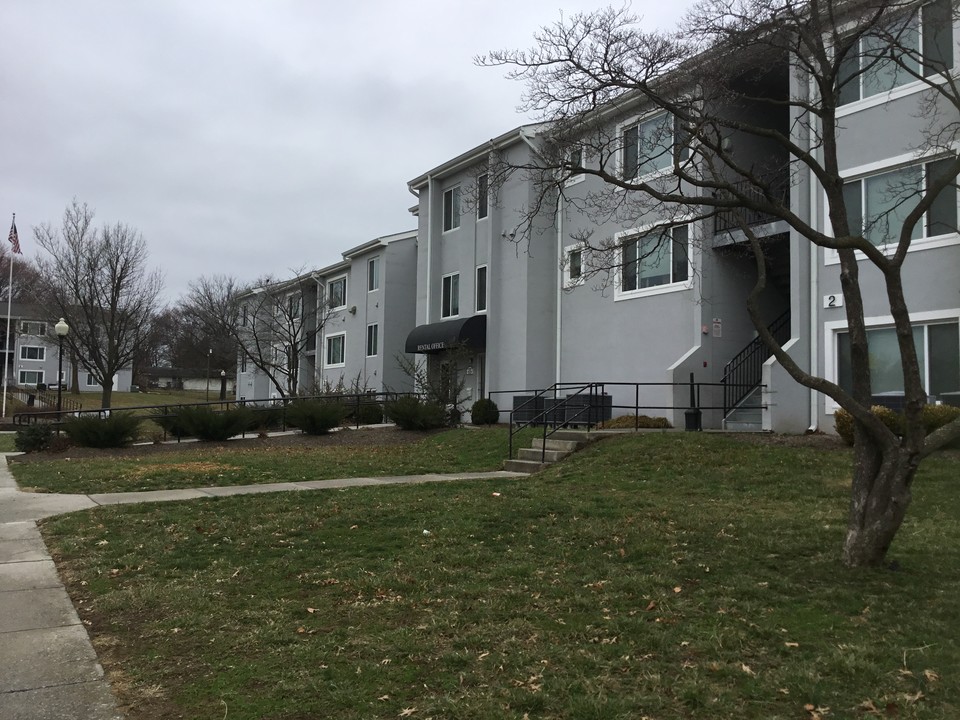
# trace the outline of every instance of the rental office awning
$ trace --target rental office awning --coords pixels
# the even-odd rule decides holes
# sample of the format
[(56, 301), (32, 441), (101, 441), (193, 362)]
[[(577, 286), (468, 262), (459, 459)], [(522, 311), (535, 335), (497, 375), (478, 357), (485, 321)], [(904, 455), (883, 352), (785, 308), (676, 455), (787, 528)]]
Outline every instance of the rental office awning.
[(415, 328), (408, 336), (405, 347), (405, 352), (423, 354), (438, 353), (448, 349), (458, 347), (478, 351), (485, 350), (486, 338), (486, 315), (475, 315), (471, 317), (421, 325)]

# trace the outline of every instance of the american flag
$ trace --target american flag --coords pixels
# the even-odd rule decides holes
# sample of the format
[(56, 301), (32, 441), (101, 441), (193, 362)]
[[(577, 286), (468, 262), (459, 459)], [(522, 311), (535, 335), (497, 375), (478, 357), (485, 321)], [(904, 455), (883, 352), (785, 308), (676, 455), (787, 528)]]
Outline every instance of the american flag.
[(12, 250), (14, 254), (22, 254), (19, 241), (17, 229), (15, 223), (15, 215), (14, 215), (8, 239), (12, 246)]

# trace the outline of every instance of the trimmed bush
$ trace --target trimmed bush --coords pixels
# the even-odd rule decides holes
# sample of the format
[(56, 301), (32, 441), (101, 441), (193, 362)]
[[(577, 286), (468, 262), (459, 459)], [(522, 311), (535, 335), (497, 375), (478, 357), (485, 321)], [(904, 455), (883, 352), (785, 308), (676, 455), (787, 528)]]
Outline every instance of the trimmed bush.
[(945, 405), (928, 405), (923, 408), (923, 421), (928, 435), (947, 424), (960, 417), (960, 407)]
[(22, 427), (17, 430), (14, 441), (15, 448), (19, 451), (27, 453), (43, 451), (49, 447), (53, 436), (53, 428), (45, 424), (34, 424)]
[[(928, 435), (960, 416), (960, 408), (944, 405), (924, 405), (922, 412), (922, 418), (926, 434)], [(854, 441), (854, 425), (852, 415), (842, 408), (835, 412), (835, 428), (838, 434), (847, 444), (852, 446)], [(899, 436), (902, 432), (902, 415), (884, 406), (873, 406), (871, 410), (889, 429)]]
[(386, 404), (385, 411), (387, 417), (399, 427), (405, 430), (416, 430), (420, 431), (444, 427), (448, 424), (448, 415), (446, 409), (442, 406), (434, 403), (422, 401), (416, 397), (405, 396)]
[(361, 404), (354, 421), (361, 425), (378, 424), (384, 422), (384, 407), (380, 403), (372, 402)]
[(167, 414), (152, 419), (167, 433), (178, 439), (189, 436), (191, 431), (186, 422), (184, 416), (181, 412), (182, 408), (178, 408)]
[(73, 443), (80, 446), (98, 448), (110, 448), (125, 447), (137, 439), (141, 420), (128, 412), (113, 411), (106, 417), (89, 416), (70, 418), (63, 423), (63, 430)]
[(668, 429), (673, 427), (671, 423), (664, 417), (653, 417), (645, 415), (623, 415), (600, 423), (597, 429)]
[(244, 407), (218, 412), (207, 406), (185, 406), (176, 409), (171, 413), (157, 419), (158, 424), (177, 437), (191, 436), (206, 441), (223, 441), (251, 429), (252, 413)]
[(244, 410), (247, 413), (249, 420), (246, 430), (251, 431), (255, 430), (264, 431), (274, 430), (283, 427), (285, 415), (285, 408), (281, 406), (265, 406), (247, 405)]
[(489, 425), (496, 424), (499, 420), (499, 409), (495, 402), (489, 399), (481, 398), (474, 403), (471, 409), (471, 422), (475, 425)]
[(328, 433), (331, 429), (337, 427), (342, 421), (345, 409), (343, 405), (337, 402), (327, 402), (316, 400), (307, 400), (303, 401), (295, 401), (288, 406), (286, 412), (288, 424), (301, 429), (304, 433), (312, 435), (319, 435)]

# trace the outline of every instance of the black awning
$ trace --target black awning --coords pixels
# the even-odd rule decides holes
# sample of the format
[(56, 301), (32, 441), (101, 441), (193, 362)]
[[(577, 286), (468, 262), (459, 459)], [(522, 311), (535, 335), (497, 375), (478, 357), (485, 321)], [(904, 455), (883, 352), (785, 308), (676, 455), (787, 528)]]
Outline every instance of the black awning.
[(408, 336), (405, 347), (405, 352), (423, 354), (438, 353), (451, 348), (465, 348), (477, 351), (485, 351), (486, 339), (486, 315), (475, 315), (470, 317), (417, 326)]

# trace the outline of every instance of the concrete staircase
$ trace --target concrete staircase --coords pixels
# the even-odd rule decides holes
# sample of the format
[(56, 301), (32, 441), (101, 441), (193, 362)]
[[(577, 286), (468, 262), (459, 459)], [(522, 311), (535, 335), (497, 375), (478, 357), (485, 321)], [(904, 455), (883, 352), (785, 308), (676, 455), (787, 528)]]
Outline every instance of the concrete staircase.
[(729, 413), (723, 421), (723, 430), (737, 432), (762, 432), (762, 390), (758, 387), (742, 400), (740, 404)]
[(559, 430), (548, 437), (545, 441), (541, 438), (532, 439), (531, 448), (522, 448), (518, 450), (518, 459), (509, 459), (505, 462), (504, 469), (510, 471), (530, 474), (541, 470), (553, 463), (582, 448), (599, 437), (596, 433), (570, 430)]

